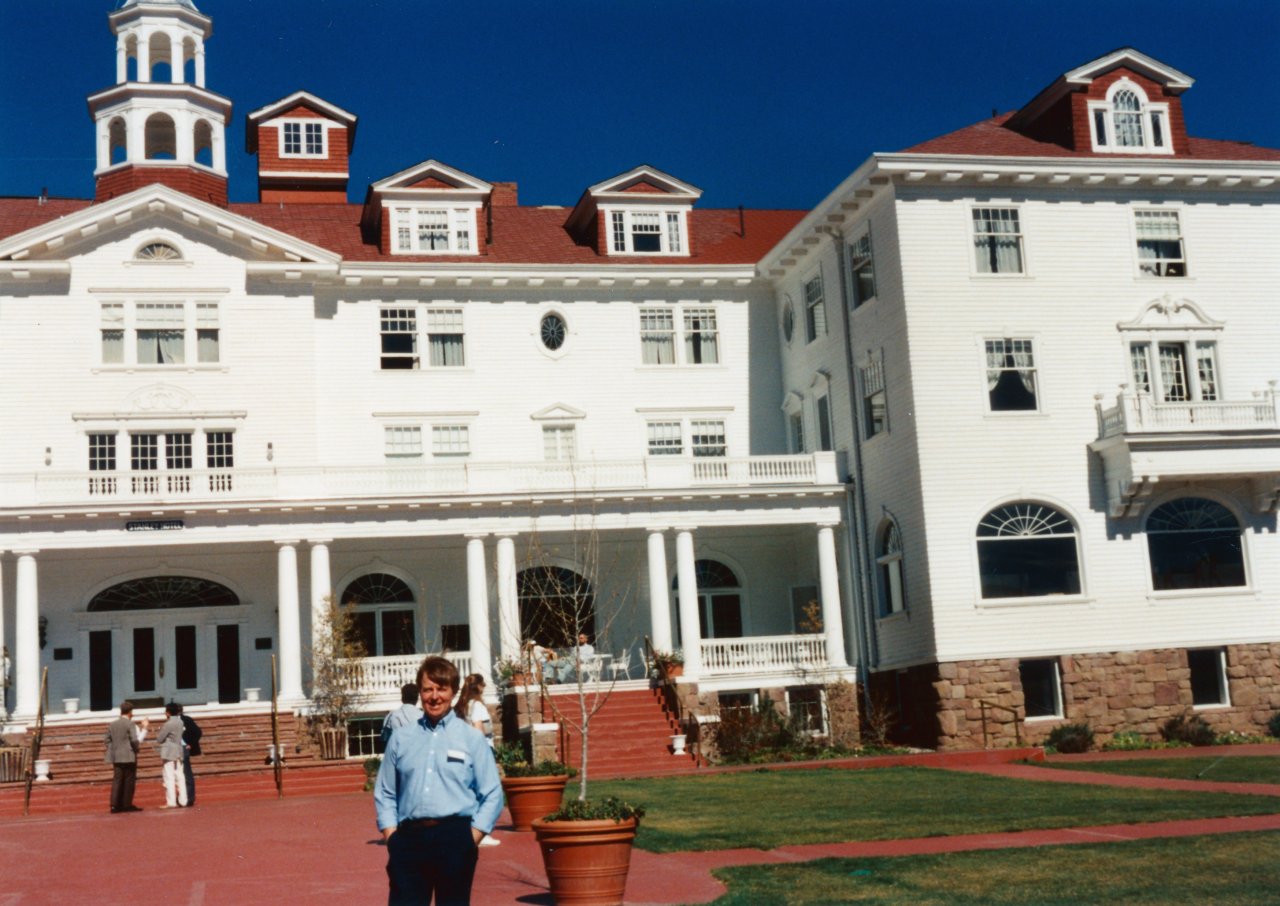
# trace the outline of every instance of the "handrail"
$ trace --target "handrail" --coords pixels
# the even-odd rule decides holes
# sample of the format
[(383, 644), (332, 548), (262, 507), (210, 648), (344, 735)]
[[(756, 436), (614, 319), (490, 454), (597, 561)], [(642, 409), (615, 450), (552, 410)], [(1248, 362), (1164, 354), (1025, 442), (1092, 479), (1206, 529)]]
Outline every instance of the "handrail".
[(278, 699), (276, 669), (276, 656), (272, 654), (270, 660), (271, 684), (271, 715), (273, 746), (273, 771), (278, 799), (283, 797), (283, 758), (280, 745), (278, 711)]
[[(663, 672), (657, 672), (657, 680), (662, 691), (662, 705), (665, 710), (670, 711), (680, 729), (685, 730), (685, 724), (682, 705), (676, 684)], [(649, 637), (645, 634), (644, 638), (645, 665), (646, 674), (653, 675), (657, 663), (654, 649)]]
[(31, 742), (31, 754), (27, 767), (24, 796), (24, 804), (23, 815), (28, 817), (36, 763), (40, 756), (40, 750), (42, 743), (47, 697), (47, 688), (48, 666), (42, 669), (41, 685), (39, 696), (35, 729)]
[(1012, 715), (1014, 719), (1013, 724), (1016, 742), (1021, 747), (1022, 741), (1017, 709), (980, 699), (978, 701), (982, 726), (984, 749), (990, 747), (987, 723), (987, 708), (1007, 713)]

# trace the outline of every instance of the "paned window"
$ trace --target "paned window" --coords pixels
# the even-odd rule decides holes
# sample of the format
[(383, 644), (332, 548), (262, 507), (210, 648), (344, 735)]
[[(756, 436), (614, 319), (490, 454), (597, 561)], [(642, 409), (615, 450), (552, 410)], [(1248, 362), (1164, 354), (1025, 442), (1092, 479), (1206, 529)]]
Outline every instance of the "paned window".
[(424, 208), (398, 207), (392, 210), (392, 234), (394, 241), (394, 252), (400, 254), (471, 254), (473, 250), (472, 236), (475, 218), (475, 210), (471, 208), (428, 207)]
[(1000, 338), (985, 340), (986, 368), (986, 379), (989, 407), (992, 412), (1007, 411), (1033, 411), (1037, 409), (1037, 379), (1031, 339), (1021, 338)]
[(1186, 263), (1178, 211), (1135, 211), (1135, 226), (1140, 272), (1145, 275), (1164, 277), (1186, 276)]
[(1230, 704), (1229, 693), (1226, 670), (1226, 651), (1220, 647), (1211, 649), (1190, 649), (1186, 652), (1189, 671), (1193, 706), (1198, 707), (1224, 706)]
[(692, 456), (697, 457), (724, 457), (727, 453), (727, 446), (724, 421), (720, 420), (693, 420), (690, 424)]
[(563, 316), (556, 312), (548, 312), (541, 317), (539, 324), (539, 339), (545, 349), (551, 352), (556, 352), (563, 348), (568, 338), (568, 330)]
[(102, 364), (123, 364), (125, 360), (124, 326), (125, 322), (124, 304), (118, 303), (104, 303), (101, 307), (101, 337), (102, 343), (101, 354)]
[(812, 342), (821, 336), (826, 335), (827, 331), (823, 285), (821, 273), (806, 282), (804, 287), (806, 322), (806, 334), (807, 342)]
[(1019, 212), (1017, 208), (974, 208), (972, 212), (976, 271), (981, 274), (1019, 274), (1023, 272), (1022, 234), (1020, 229)]
[(283, 126), (283, 156), (324, 156), (325, 125), (317, 122), (285, 122)]
[(544, 457), (547, 461), (568, 461), (576, 458), (576, 434), (575, 427), (571, 425), (545, 425), (543, 429)]
[(385, 426), (384, 431), (384, 443), (385, 455), (389, 460), (420, 459), (423, 455), (423, 448), (422, 429), (418, 426)]
[(196, 303), (196, 331), (197, 361), (208, 364), (220, 362), (220, 347), (219, 311), (217, 303)]
[(862, 386), (864, 427), (866, 437), (870, 438), (888, 429), (887, 409), (887, 398), (885, 386), (883, 364), (881, 360), (877, 359), (859, 369)]
[(682, 424), (680, 421), (657, 421), (647, 423), (647, 451), (649, 456), (678, 455), (683, 454)]
[(829, 395), (825, 394), (817, 397), (815, 403), (815, 408), (818, 433), (818, 450), (828, 452), (834, 449)]
[(1094, 151), (1117, 153), (1172, 153), (1168, 128), (1168, 103), (1150, 103), (1143, 92), (1133, 83), (1123, 80), (1112, 87), (1108, 100), (1088, 103)]
[(675, 364), (675, 318), (673, 309), (642, 309), (640, 313), (642, 355), (644, 364)]
[(416, 600), (412, 588), (398, 577), (383, 573), (370, 573), (353, 580), (342, 592), (340, 600), (344, 607), (351, 606), (354, 610), (355, 633), (368, 656), (389, 656), (410, 655), (418, 651), (415, 624)]
[(205, 435), (206, 449), (206, 463), (209, 470), (209, 483), (211, 492), (228, 492), (232, 490), (233, 476), (229, 470), (234, 469), (234, 433), (230, 431), (207, 431)]
[[(116, 433), (92, 433), (88, 435), (89, 449), (89, 471), (95, 473), (114, 473), (117, 468)], [(90, 495), (107, 494), (115, 494), (117, 490), (117, 480), (114, 474), (92, 476), (89, 481)]]
[(1033, 659), (1019, 661), (1019, 676), (1023, 691), (1026, 719), (1062, 717), (1061, 679), (1057, 659)]
[(1081, 594), (1081, 586), (1076, 529), (1071, 520), (1060, 512), (1038, 503), (1020, 502), (1005, 505), (990, 512), (980, 522), (976, 533), (982, 598), (986, 599), (1015, 598)]
[(1246, 585), (1242, 530), (1236, 516), (1222, 504), (1204, 498), (1186, 497), (1173, 500), (1156, 507), (1147, 519), (1146, 528), (1153, 589), (1157, 591), (1242, 587)]
[(141, 365), (158, 365), (181, 364), (186, 361), (185, 348), (185, 306), (180, 303), (138, 303), (135, 310), (136, 342), (136, 362)]
[(434, 425), (432, 429), (432, 451), (434, 456), (466, 456), (470, 454), (469, 437), (469, 427), (465, 425)]
[(850, 247), (850, 264), (852, 288), (852, 302), (854, 309), (876, 297), (875, 271), (870, 232), (865, 232)]
[(813, 736), (824, 736), (828, 734), (827, 712), (822, 688), (817, 686), (805, 686), (801, 687), (787, 687), (786, 698), (790, 726), (798, 733)]
[(678, 211), (634, 210), (614, 210), (609, 212), (610, 236), (610, 250), (614, 254), (667, 255), (684, 255), (687, 244), (685, 236), (685, 215)]
[(110, 302), (100, 305), (101, 362), (106, 365), (180, 366), (186, 363), (216, 364), (220, 359), (219, 305), (213, 302), (187, 303), (183, 302), (133, 303)]
[(1175, 403), (1195, 401), (1212, 402), (1220, 399), (1218, 383), (1215, 341), (1183, 341), (1161, 342), (1139, 341), (1130, 344), (1130, 361), (1135, 390), (1151, 394), (1158, 402)]
[(438, 309), (429, 307), (426, 312), (426, 323), (431, 367), (460, 367), (464, 365), (464, 352), (463, 311), (459, 308)]
[(905, 599), (903, 586), (902, 551), (901, 533), (896, 523), (890, 521), (882, 528), (879, 540), (877, 562), (880, 576), (881, 610), (882, 615), (891, 615), (905, 610)]
[(381, 342), (381, 369), (386, 370), (416, 369), (419, 365), (417, 341), (417, 321), (415, 309), (381, 309), (380, 320)]
[(687, 364), (714, 364), (718, 362), (718, 335), (715, 309), (707, 308), (686, 309), (684, 313), (685, 359)]
[(803, 412), (798, 410), (788, 414), (788, 425), (792, 451), (797, 454), (806, 452), (806, 440), (804, 426)]

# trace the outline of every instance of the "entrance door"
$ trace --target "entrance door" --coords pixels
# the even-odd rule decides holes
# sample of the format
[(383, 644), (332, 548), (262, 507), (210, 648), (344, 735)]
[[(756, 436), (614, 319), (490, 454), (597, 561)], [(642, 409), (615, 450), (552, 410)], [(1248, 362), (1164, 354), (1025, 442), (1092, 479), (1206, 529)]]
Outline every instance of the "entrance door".
[(166, 618), (135, 625), (129, 630), (127, 644), (132, 668), (129, 678), (131, 687), (130, 698), (174, 700), (184, 703), (197, 703), (203, 701), (200, 685), (200, 642), (205, 628), (179, 618)]
[(110, 710), (114, 704), (113, 685), (112, 630), (96, 630), (89, 633), (89, 707), (91, 711), (103, 711)]

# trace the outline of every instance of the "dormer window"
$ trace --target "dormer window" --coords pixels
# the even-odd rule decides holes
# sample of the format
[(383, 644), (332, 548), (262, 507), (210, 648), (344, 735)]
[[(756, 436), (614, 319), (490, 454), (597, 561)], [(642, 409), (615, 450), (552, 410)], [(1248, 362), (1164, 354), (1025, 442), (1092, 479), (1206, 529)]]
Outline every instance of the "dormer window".
[(1172, 153), (1169, 138), (1167, 103), (1149, 103), (1144, 92), (1129, 80), (1122, 80), (1113, 85), (1106, 101), (1089, 103), (1093, 151), (1115, 153)]
[(395, 207), (392, 213), (393, 250), (400, 254), (471, 254), (473, 250), (472, 236), (476, 211), (471, 208), (418, 207)]
[(616, 254), (659, 255), (683, 255), (687, 246), (685, 239), (685, 215), (682, 211), (624, 210), (610, 211), (611, 235), (611, 252)]
[(316, 121), (307, 122), (287, 121), (282, 124), (281, 157), (325, 157), (325, 129), (323, 123)]

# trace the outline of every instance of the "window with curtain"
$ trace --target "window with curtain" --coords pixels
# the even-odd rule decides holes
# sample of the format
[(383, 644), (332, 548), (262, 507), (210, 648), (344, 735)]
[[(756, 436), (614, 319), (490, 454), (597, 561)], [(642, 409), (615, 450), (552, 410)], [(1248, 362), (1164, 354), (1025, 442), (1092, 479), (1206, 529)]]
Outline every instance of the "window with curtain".
[(887, 430), (887, 398), (882, 360), (876, 358), (867, 365), (859, 367), (859, 376), (862, 387), (864, 428), (865, 434), (868, 439)]
[(460, 308), (437, 309), (433, 308), (426, 311), (426, 324), (431, 367), (460, 367), (464, 365), (464, 345), (463, 312)]
[(982, 598), (988, 599), (1034, 597), (1054, 595), (1077, 595), (1082, 593), (1076, 528), (1069, 518), (1053, 508), (1035, 502), (1019, 502), (1002, 506), (990, 512), (980, 521), (976, 535)]
[(694, 457), (723, 457), (727, 455), (727, 446), (724, 420), (691, 420), (690, 427), (692, 453)]
[(1035, 411), (1038, 404), (1035, 366), (1032, 340), (1024, 338), (1000, 338), (985, 340), (986, 364), (986, 381), (990, 411)]
[(647, 423), (647, 451), (649, 456), (679, 455), (683, 454), (682, 425), (681, 421), (652, 421)]
[(397, 207), (390, 211), (393, 252), (399, 254), (474, 254), (472, 238), (475, 222), (475, 209), (468, 207), (451, 208), (447, 207)]
[(686, 364), (718, 364), (718, 334), (715, 310), (708, 308), (696, 308), (684, 310), (685, 358)]
[(1145, 146), (1142, 116), (1142, 104), (1135, 92), (1128, 90), (1121, 90), (1114, 95), (1112, 102), (1116, 146), (1140, 148)]
[(680, 211), (632, 210), (613, 210), (609, 212), (610, 234), (610, 250), (612, 254), (684, 255), (687, 247), (685, 217)]
[(1140, 273), (1145, 275), (1163, 277), (1186, 276), (1186, 264), (1178, 211), (1134, 211)]
[(101, 360), (103, 364), (123, 364), (125, 360), (124, 328), (125, 322), (124, 304), (118, 303), (103, 303), (101, 307)]
[(1094, 151), (1131, 154), (1141, 152), (1172, 153), (1168, 130), (1169, 104), (1162, 102), (1152, 104), (1140, 87), (1125, 78), (1113, 86), (1109, 100), (1091, 101), (1087, 103), (1092, 131), (1092, 142)]
[(136, 363), (143, 365), (159, 365), (182, 364), (185, 360), (185, 305), (178, 303), (139, 303), (135, 310), (136, 344)]
[(822, 277), (819, 273), (805, 283), (804, 288), (806, 319), (806, 335), (808, 343), (827, 333), (823, 284)]
[(641, 309), (641, 340), (643, 363), (650, 365), (664, 365), (675, 364), (675, 315), (672, 309)]
[(1129, 348), (1131, 373), (1135, 390), (1150, 394), (1161, 403), (1212, 402), (1220, 400), (1216, 340), (1184, 340), (1153, 342), (1146, 340), (1131, 342)]
[(1022, 233), (1020, 227), (1019, 211), (1015, 208), (974, 208), (972, 212), (976, 269), (979, 274), (1018, 274), (1023, 272)]
[(209, 364), (220, 362), (220, 345), (219, 306), (215, 303), (196, 303), (196, 327), (197, 361)]
[(850, 247), (850, 265), (853, 307), (856, 308), (874, 298), (876, 294), (875, 271), (870, 232), (864, 232)]
[(1242, 528), (1235, 515), (1220, 503), (1204, 498), (1186, 497), (1172, 500), (1153, 509), (1145, 522), (1153, 589), (1157, 591), (1203, 589), (1246, 586)]

